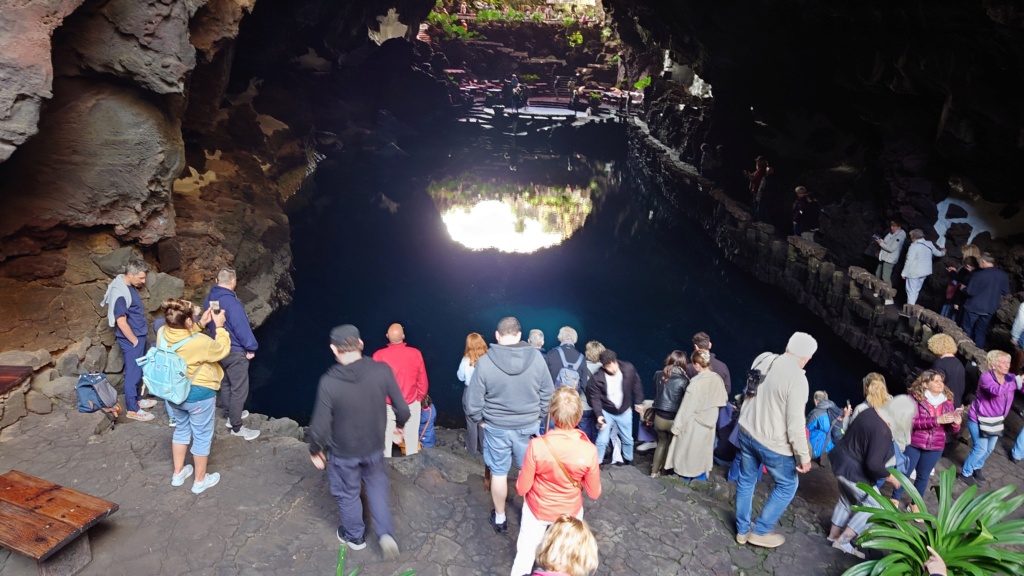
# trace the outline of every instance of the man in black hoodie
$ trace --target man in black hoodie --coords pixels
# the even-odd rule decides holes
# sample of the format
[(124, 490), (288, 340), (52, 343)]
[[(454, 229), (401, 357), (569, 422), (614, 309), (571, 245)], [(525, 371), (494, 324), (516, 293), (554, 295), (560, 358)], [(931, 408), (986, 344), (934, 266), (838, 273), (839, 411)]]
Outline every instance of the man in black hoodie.
[(485, 463), (491, 471), (491, 492), (494, 509), (491, 514), (492, 528), (499, 533), (507, 532), (505, 506), (507, 495), (507, 476), (514, 456), (516, 466), (521, 469), (529, 441), (538, 431), (541, 419), (547, 415), (549, 401), (553, 392), (553, 383), (543, 356), (531, 344), (521, 341), (521, 326), (515, 317), (507, 317), (499, 321), (495, 335), (497, 342), (478, 361), (466, 394), (466, 416), (475, 423), (483, 422), (484, 452)]
[[(361, 483), (365, 483), (367, 499), (384, 556), (387, 561), (397, 560), (399, 551), (393, 536), (393, 525), (388, 503), (389, 483), (383, 456), (387, 400), (389, 397), (398, 422), (394, 437), (401, 439), (402, 427), (411, 415), (389, 365), (362, 356), (363, 343), (355, 326), (345, 324), (332, 329), (330, 347), (338, 364), (333, 366), (321, 377), (309, 429), (309, 447), (313, 464), (320, 470), (327, 468), (332, 495), (337, 499), (342, 524), (337, 529), (337, 539), (353, 550), (365, 549), (363, 512), (360, 497)], [(325, 447), (331, 456), (325, 456)]]

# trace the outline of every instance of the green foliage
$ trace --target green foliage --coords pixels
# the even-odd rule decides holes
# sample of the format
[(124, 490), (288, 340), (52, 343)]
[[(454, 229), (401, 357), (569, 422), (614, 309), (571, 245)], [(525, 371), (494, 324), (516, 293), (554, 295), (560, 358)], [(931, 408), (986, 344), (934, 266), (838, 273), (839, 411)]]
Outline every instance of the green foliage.
[(563, 18), (563, 25), (567, 27), (569, 27), (577, 23), (576, 19), (570, 16), (567, 16)]
[(843, 576), (917, 576), (922, 574), (923, 565), (929, 556), (926, 546), (933, 547), (946, 564), (949, 576), (1024, 575), (1024, 553), (1005, 549), (1024, 545), (1024, 519), (1006, 520), (1008, 516), (1024, 505), (1024, 494), (1011, 497), (1017, 486), (1006, 486), (979, 496), (977, 486), (970, 486), (956, 501), (952, 499), (956, 468), (950, 468), (940, 474), (937, 487), (938, 509), (934, 515), (929, 512), (923, 499), (906, 476), (897, 471), (893, 471), (920, 511), (916, 513), (901, 512), (873, 486), (862, 483), (857, 485), (879, 504), (880, 508), (856, 506), (852, 510), (870, 512), (869, 526), (859, 538), (859, 544), (864, 548), (887, 551), (882, 559), (863, 562), (847, 570)]
[(613, 33), (612, 28), (606, 27), (602, 29), (600, 38), (604, 42), (606, 42), (612, 37)]
[(615, 54), (611, 59), (611, 63), (616, 64), (619, 62), (620, 58), (619, 54)]
[(439, 29), (443, 32), (445, 40), (459, 39), (464, 40), (481, 37), (480, 33), (468, 31), (459, 21), (459, 16), (454, 14), (450, 15), (432, 11), (428, 15), (427, 20), (429, 24)]
[(571, 33), (567, 33), (567, 40), (569, 45), (571, 49), (574, 49), (582, 44), (584, 40), (581, 32), (577, 30)]
[(476, 22), (479, 24), (489, 23), (488, 22), (501, 20), (503, 16), (502, 12), (498, 10), (478, 10), (476, 17)]
[(518, 77), (524, 83), (529, 84), (533, 84), (539, 81), (540, 78), (539, 75), (533, 74), (523, 74)]
[(544, 15), (542, 12), (538, 11), (533, 13), (530, 17), (533, 21), (539, 22), (543, 22), (545, 20)]
[(637, 90), (642, 90), (651, 84), (652, 81), (650, 76), (643, 78), (635, 83), (634, 86)]

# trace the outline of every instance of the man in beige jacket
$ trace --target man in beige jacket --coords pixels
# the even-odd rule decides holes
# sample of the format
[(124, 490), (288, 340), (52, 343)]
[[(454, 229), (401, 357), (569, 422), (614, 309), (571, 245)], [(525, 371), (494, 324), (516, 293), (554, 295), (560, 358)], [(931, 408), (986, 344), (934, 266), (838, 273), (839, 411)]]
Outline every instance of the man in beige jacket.
[[(752, 367), (765, 375), (763, 381), (756, 389), (756, 394), (747, 397), (743, 404), (738, 424), (741, 465), (736, 494), (737, 542), (769, 548), (776, 548), (785, 542), (785, 536), (772, 532), (778, 519), (788, 506), (795, 494), (798, 486), (798, 473), (809, 472), (811, 459), (805, 431), (804, 408), (808, 400), (809, 387), (804, 368), (817, 349), (817, 341), (807, 333), (797, 332), (790, 339), (784, 354), (763, 353), (756, 358)], [(755, 524), (751, 527), (752, 501), (758, 472), (763, 465), (776, 483)]]

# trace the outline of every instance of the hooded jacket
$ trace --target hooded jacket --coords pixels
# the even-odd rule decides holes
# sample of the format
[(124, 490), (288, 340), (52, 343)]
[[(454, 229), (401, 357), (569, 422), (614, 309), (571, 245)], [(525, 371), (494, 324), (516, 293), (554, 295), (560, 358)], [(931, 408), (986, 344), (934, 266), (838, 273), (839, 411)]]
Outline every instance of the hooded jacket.
[(544, 358), (526, 341), (509, 346), (498, 344), (492, 345), (484, 356), (479, 359), (466, 393), (466, 416), (473, 422), (484, 422), (489, 426), (507, 430), (519, 430), (538, 425), (539, 421), (547, 415), (549, 401), (553, 391), (553, 382)]
[(224, 328), (214, 328), (215, 337), (211, 338), (201, 332), (197, 326), (193, 324), (193, 330), (182, 328), (174, 328), (166, 325), (157, 332), (157, 343), (164, 336), (169, 347), (196, 334), (196, 337), (183, 344), (178, 348), (177, 353), (188, 365), (187, 376), (191, 381), (191, 385), (210, 389), (215, 391), (219, 390), (224, 375), (224, 371), (218, 362), (227, 356), (230, 350), (230, 336)]
[[(808, 415), (806, 421), (809, 434), (809, 440), (812, 457), (818, 458), (824, 453), (830, 452), (834, 448), (833, 424), (842, 416), (843, 412), (832, 400), (826, 399), (819, 402)], [(841, 424), (837, 429), (841, 435)]]
[(226, 316), (225, 327), (231, 336), (231, 352), (255, 352), (258, 348), (258, 343), (254, 335), (248, 318), (242, 305), (235, 292), (218, 285), (214, 285), (203, 304), (203, 309), (208, 309), (211, 301), (218, 301)]
[(333, 456), (348, 458), (362, 458), (376, 453), (383, 454), (386, 423), (386, 399), (390, 398), (398, 428), (403, 427), (410, 417), (410, 411), (399, 389), (391, 368), (386, 364), (364, 357), (348, 365), (338, 364), (330, 367), (320, 380), (309, 428), (309, 446), (311, 454), (318, 454), (326, 447)]

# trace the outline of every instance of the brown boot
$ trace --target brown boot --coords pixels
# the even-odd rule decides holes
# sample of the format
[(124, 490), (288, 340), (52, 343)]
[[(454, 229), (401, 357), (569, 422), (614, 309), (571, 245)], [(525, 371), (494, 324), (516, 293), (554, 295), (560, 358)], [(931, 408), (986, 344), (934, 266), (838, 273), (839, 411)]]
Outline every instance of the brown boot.
[(488, 466), (485, 465), (485, 469), (483, 481), (484, 491), (486, 492), (490, 492), (491, 486), (491, 472)]

